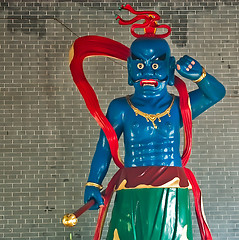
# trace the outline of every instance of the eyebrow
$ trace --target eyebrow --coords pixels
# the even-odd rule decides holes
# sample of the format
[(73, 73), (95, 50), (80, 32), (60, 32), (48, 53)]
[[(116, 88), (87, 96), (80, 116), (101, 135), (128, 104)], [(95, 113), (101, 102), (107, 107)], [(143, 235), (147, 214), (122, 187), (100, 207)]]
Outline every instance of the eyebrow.
[(142, 58), (138, 57), (132, 53), (131, 54), (131, 58), (134, 60), (142, 60)]
[(166, 53), (165, 53), (160, 56), (155, 58), (155, 60), (161, 60), (161, 61), (166, 59)]

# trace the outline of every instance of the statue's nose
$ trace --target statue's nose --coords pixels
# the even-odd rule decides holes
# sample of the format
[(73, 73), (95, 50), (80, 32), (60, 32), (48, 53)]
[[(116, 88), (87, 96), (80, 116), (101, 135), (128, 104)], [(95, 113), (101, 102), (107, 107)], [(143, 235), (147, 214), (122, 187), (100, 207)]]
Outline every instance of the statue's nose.
[(154, 75), (154, 71), (150, 65), (147, 66), (146, 64), (144, 71), (144, 74), (145, 78), (149, 79), (153, 77)]

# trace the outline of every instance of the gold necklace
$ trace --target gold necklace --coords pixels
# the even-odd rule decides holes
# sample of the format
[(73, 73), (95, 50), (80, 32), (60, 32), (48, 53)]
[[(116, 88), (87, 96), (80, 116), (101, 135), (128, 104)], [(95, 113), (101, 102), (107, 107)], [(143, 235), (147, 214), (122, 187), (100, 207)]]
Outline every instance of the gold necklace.
[(155, 129), (157, 129), (157, 125), (154, 123), (157, 118), (160, 123), (161, 121), (160, 117), (161, 118), (166, 115), (169, 115), (167, 116), (171, 117), (170, 112), (174, 102), (175, 97), (174, 95), (172, 101), (170, 105), (163, 113), (151, 114), (145, 113), (141, 111), (133, 105), (130, 99), (130, 98), (129, 94), (127, 97), (126, 95), (126, 99), (128, 103), (135, 113), (136, 116), (140, 115), (140, 116), (144, 117), (147, 121), (147, 122), (151, 121)]

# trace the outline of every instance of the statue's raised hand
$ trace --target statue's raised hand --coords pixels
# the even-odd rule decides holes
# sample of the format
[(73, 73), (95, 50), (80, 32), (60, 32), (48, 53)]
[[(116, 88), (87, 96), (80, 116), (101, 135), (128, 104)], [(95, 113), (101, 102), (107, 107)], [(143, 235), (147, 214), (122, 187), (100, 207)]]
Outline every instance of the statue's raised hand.
[(84, 196), (84, 200), (85, 204), (92, 199), (96, 200), (95, 201), (95, 204), (89, 209), (91, 210), (95, 210), (100, 209), (98, 208), (104, 205), (104, 201), (102, 197), (99, 189), (95, 187), (91, 186), (86, 186)]
[(177, 61), (177, 63), (176, 68), (179, 74), (184, 77), (191, 80), (195, 80), (199, 79), (202, 74), (203, 70), (203, 69), (199, 62), (198, 62), (194, 59), (186, 55), (185, 55)]

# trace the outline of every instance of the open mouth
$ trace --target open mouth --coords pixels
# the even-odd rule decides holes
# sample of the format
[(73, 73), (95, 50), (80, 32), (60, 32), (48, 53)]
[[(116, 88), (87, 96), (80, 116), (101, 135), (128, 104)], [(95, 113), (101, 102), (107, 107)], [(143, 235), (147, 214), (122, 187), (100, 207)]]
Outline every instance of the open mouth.
[(159, 80), (151, 79), (144, 79), (140, 80), (140, 86), (150, 86), (157, 87), (159, 82), (162, 82), (167, 81), (168, 77), (167, 75), (164, 79), (157, 79)]
[(158, 86), (158, 82), (156, 80), (152, 79), (146, 80), (148, 79), (144, 79), (140, 81), (140, 86), (143, 86), (141, 87), (146, 86), (150, 86), (157, 87)]

